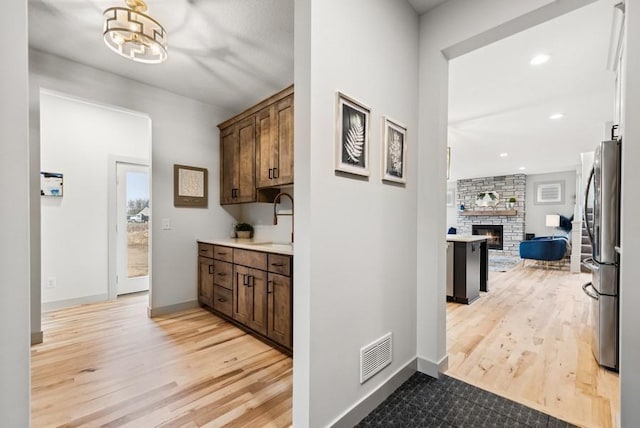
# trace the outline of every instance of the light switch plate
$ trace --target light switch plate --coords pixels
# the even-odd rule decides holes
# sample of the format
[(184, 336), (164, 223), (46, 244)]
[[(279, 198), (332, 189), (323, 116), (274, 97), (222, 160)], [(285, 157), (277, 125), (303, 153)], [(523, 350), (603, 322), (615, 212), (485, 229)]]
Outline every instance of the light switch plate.
[(171, 225), (170, 220), (169, 218), (163, 218), (162, 221), (162, 229), (165, 230), (169, 230), (171, 229)]

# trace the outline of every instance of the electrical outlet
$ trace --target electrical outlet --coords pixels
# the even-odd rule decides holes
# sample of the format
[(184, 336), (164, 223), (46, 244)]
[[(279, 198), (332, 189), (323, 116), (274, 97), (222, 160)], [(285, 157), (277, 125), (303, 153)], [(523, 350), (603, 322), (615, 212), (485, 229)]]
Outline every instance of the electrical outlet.
[(48, 277), (46, 281), (46, 287), (49, 288), (55, 288), (56, 286), (56, 277)]
[(169, 218), (163, 218), (162, 221), (162, 229), (165, 230), (169, 230), (171, 229), (171, 225), (170, 220)]

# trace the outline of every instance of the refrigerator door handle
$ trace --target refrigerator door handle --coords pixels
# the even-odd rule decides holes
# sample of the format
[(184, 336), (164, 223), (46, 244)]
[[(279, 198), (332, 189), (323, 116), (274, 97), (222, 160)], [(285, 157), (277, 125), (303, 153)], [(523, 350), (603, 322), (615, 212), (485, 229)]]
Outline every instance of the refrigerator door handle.
[(588, 269), (593, 272), (597, 272), (600, 268), (600, 266), (594, 262), (593, 258), (590, 257), (583, 260), (582, 265), (586, 267)]
[(586, 295), (595, 300), (599, 300), (599, 297), (597, 293), (593, 293), (587, 290), (590, 288), (593, 288), (593, 286), (592, 282), (587, 282), (589, 283), (585, 283), (582, 287), (583, 290)]
[(586, 188), (585, 195), (583, 210), (583, 214), (585, 225), (585, 227), (591, 243), (594, 244), (593, 237), (593, 233), (589, 226), (587, 210), (588, 206), (589, 196), (589, 191), (594, 178), (595, 168), (592, 168), (588, 179)]

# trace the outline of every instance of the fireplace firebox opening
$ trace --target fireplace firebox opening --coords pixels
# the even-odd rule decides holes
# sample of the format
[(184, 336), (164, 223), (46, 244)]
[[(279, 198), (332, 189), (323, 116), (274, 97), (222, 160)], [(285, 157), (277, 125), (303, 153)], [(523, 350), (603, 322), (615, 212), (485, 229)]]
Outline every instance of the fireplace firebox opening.
[(487, 238), (488, 249), (499, 250), (503, 250), (503, 225), (472, 225), (472, 235), (486, 236)]

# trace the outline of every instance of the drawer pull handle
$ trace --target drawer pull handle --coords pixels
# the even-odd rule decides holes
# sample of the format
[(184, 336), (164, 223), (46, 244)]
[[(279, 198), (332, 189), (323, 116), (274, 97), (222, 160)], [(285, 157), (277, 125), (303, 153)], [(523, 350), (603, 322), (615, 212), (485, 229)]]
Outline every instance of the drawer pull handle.
[(226, 276), (226, 273), (220, 272), (216, 274), (219, 276), (223, 276), (221, 277)]
[(277, 171), (278, 169), (279, 168), (275, 167), (273, 169), (273, 178), (275, 179), (279, 178), (279, 175)]
[(268, 173), (269, 179), (272, 179), (273, 177), (273, 168), (269, 168), (269, 172)]
[(226, 299), (224, 298), (218, 298), (218, 301), (222, 303), (226, 302)]
[(215, 254), (222, 256), (227, 255), (227, 253), (225, 252), (218, 252)]
[(268, 294), (272, 294), (273, 292), (273, 286), (274, 282), (272, 280), (267, 282), (267, 292)]
[(208, 265), (208, 268), (209, 274), (213, 274), (212, 268), (213, 270), (213, 265)]
[(272, 266), (279, 267), (283, 267), (284, 265), (284, 263), (272, 263)]

